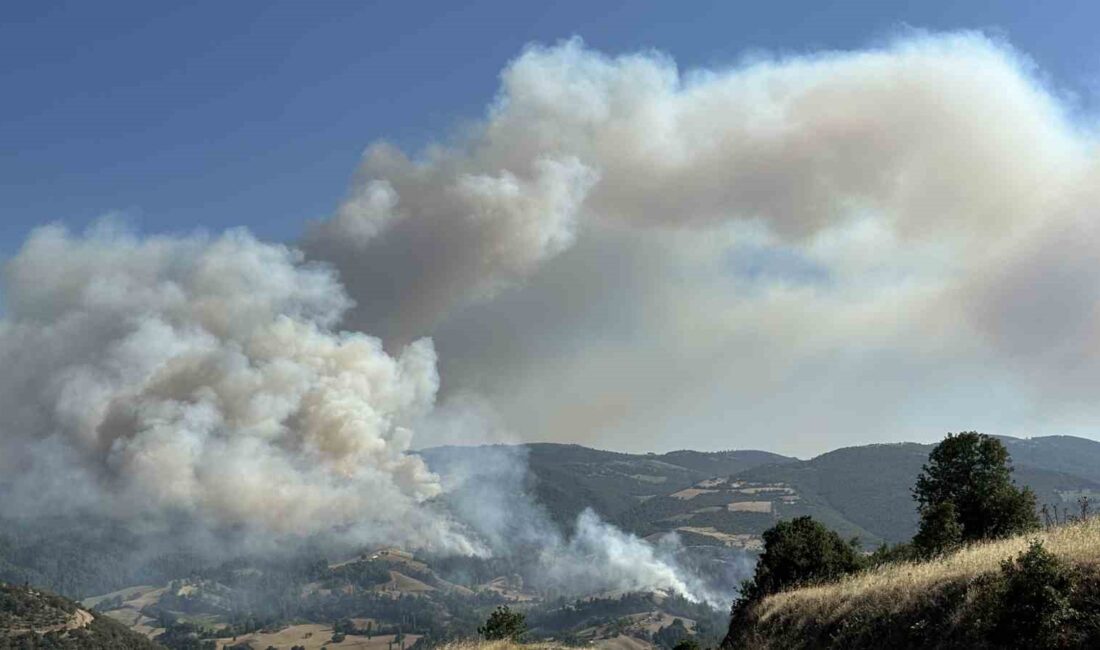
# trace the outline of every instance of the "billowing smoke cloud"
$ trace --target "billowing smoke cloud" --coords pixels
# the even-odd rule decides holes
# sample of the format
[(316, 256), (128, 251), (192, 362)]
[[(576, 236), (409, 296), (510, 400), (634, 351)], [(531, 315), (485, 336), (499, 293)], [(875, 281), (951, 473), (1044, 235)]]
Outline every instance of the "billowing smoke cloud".
[(538, 156), (517, 174), (507, 170), (492, 173), (445, 152), (434, 153), (430, 163), (414, 163), (389, 146), (379, 145), (370, 149), (360, 174), (362, 180), (332, 219), (312, 226), (303, 245), (313, 256), (335, 263), (360, 305), (351, 322), (390, 340), (404, 340), (414, 332), (428, 332), (440, 316), (457, 303), (469, 298), (489, 298), (505, 284), (526, 278), (542, 261), (559, 253), (574, 241), (578, 206), (595, 178), (593, 172), (573, 157)]
[(107, 224), (84, 237), (57, 227), (38, 229), (5, 269), (7, 317), (0, 332), (0, 358), (9, 370), (0, 381), (5, 421), (0, 451), (6, 494), (0, 514), (11, 516), (94, 514), (154, 535), (183, 519), (193, 540), (229, 532), (238, 544), (219, 553), (264, 550), (263, 540), (284, 543), (323, 540), (345, 544), (394, 544), (440, 554), (514, 555), (520, 549), (532, 550), (540, 559), (536, 574), (544, 587), (580, 594), (585, 590), (664, 589), (721, 605), (723, 601), (696, 583), (674, 561), (671, 543), (661, 556), (655, 548), (584, 513), (568, 541), (526, 490), (527, 466), (520, 447), (500, 447), (471, 466), (449, 465), (443, 478), (430, 471), (420, 456), (408, 453), (413, 422), (467, 440), (491, 434), (490, 411), (478, 411), (476, 401), (454, 400), (433, 412), (438, 382), (433, 348), (427, 339), (411, 343), (396, 357), (386, 354), (377, 338), (333, 329), (351, 304), (330, 268), (303, 262), (301, 254), (287, 247), (262, 243), (242, 231), (209, 237), (139, 239)]
[[(516, 476), (488, 479), (470, 502), (460, 474), (433, 473), (410, 450), (412, 425), (425, 425), (433, 442), (465, 427), (455, 396), (477, 395), (500, 428), (527, 438), (581, 441), (622, 448), (765, 446), (798, 454), (870, 439), (933, 438), (960, 425), (1011, 434), (1039, 421), (1065, 429), (1100, 414), (1081, 398), (1100, 377), (1100, 284), (1091, 264), (1100, 252), (1096, 216), (1097, 140), (1023, 56), (978, 34), (916, 35), (873, 50), (751, 61), (723, 70), (681, 72), (670, 58), (653, 52), (608, 58), (576, 42), (530, 48), (504, 69), (500, 92), (481, 124), (414, 157), (383, 143), (369, 147), (348, 196), (333, 217), (308, 225), (300, 249), (258, 242), (247, 234), (140, 239), (109, 228), (81, 237), (53, 227), (37, 231), (5, 269), (5, 317), (0, 326), (0, 402), (4, 415), (0, 470), (11, 491), (4, 508), (56, 512), (90, 510), (131, 522), (185, 516), (210, 527), (286, 535), (329, 533), (444, 552), (503, 552), (529, 544), (547, 564), (545, 577), (601, 585), (676, 589), (709, 599), (676, 565), (674, 553), (644, 544), (584, 514), (570, 537), (559, 534), (535, 508), (515, 509), (496, 488), (525, 475), (521, 461), (505, 464)], [(432, 413), (440, 382), (430, 335), (439, 349), (446, 409)]]
[(411, 434), (404, 424), (431, 408), (438, 385), (434, 350), (427, 339), (411, 344), (396, 358), (384, 353), (377, 338), (332, 330), (350, 303), (330, 269), (302, 263), (301, 254), (282, 246), (261, 243), (239, 230), (217, 237), (136, 239), (108, 226), (84, 238), (50, 226), (36, 231), (7, 267), (5, 277), (6, 318), (0, 330), (3, 432), (0, 438), (0, 472), (15, 488), (4, 500), (4, 510), (55, 514), (90, 510), (118, 520), (155, 522), (174, 512), (207, 527), (303, 538), (319, 532), (343, 531), (361, 541), (397, 543), (470, 553), (478, 548), (424, 502), (440, 494), (440, 483), (417, 456), (407, 454)]
[[(1093, 230), (1096, 141), (1067, 100), (1048, 89), (1025, 56), (979, 34), (910, 35), (880, 48), (748, 61), (725, 70), (682, 71), (658, 52), (607, 57), (576, 42), (530, 48), (504, 70), (499, 94), (482, 123), (454, 142), (436, 145), (413, 159), (384, 144), (369, 148), (349, 198), (334, 218), (314, 226), (306, 240), (308, 253), (335, 262), (362, 306), (353, 318), (396, 345), (431, 332), (439, 346), (446, 386), (485, 393), (509, 426), (533, 438), (563, 438), (638, 449), (666, 446), (669, 431), (697, 446), (745, 446), (762, 426), (784, 438), (784, 450), (802, 453), (883, 436), (932, 438), (962, 422), (1008, 432), (1033, 424), (1037, 400), (1063, 396), (1100, 378), (1095, 281), (1087, 268), (1098, 249)], [(733, 411), (746, 431), (744, 440), (714, 439)], [(1065, 408), (1048, 404), (1042, 423), (1067, 423)], [(1071, 380), (1058, 368), (1072, 365)]]

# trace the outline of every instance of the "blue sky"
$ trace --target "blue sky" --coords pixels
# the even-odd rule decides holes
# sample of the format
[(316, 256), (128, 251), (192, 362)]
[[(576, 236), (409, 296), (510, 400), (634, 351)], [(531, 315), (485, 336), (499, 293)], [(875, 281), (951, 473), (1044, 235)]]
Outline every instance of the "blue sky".
[(910, 26), (935, 30), (973, 28), (1001, 34), (1034, 59), (1053, 83), (1087, 107), (1093, 103), (1100, 52), (1094, 33), (1100, 18), (1098, 3), (950, 2), (479, 2), (475, 3), (273, 2), (242, 1), (194, 3), (107, 2), (5, 2), (0, 40), (0, 253), (11, 253), (34, 225), (59, 220), (78, 228), (104, 213), (119, 212), (146, 233), (246, 225), (266, 239), (291, 240), (300, 234), (304, 220), (328, 215), (340, 200), (364, 145), (383, 138), (412, 149), (480, 116), (497, 87), (499, 70), (527, 44), (580, 36), (592, 48), (612, 53), (655, 47), (672, 55), (681, 67), (721, 67), (754, 50), (791, 52), (858, 47)]

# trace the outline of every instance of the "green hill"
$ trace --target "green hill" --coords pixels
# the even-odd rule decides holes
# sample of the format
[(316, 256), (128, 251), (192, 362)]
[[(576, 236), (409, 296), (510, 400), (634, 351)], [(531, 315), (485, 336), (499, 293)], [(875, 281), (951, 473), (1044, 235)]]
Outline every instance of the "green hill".
[[(844, 534), (849, 530), (862, 529), (870, 534), (864, 541), (900, 542), (908, 539), (916, 532), (917, 516), (910, 489), (933, 446), (910, 443), (900, 443), (846, 448), (826, 453), (808, 461), (753, 468), (737, 474), (738, 478), (760, 482), (781, 482), (791, 485), (805, 500), (818, 505), (820, 521)], [(1062, 437), (1037, 438), (1026, 440), (1002, 437), (1013, 459), (1016, 483), (1033, 488), (1039, 504), (1057, 505), (1059, 509), (1076, 509), (1078, 496), (1089, 495), (1100, 498), (1100, 482), (1092, 478), (1100, 472), (1100, 443), (1080, 438)], [(1088, 465), (1086, 461), (1096, 461), (1096, 466)], [(1070, 468), (1082, 474), (1069, 473)]]
[[(759, 465), (793, 463), (796, 459), (764, 451), (744, 450), (715, 452), (675, 451), (664, 454), (630, 454), (593, 449), (571, 444), (534, 443), (513, 447), (504, 447), (525, 458), (530, 474), (528, 487), (554, 520), (564, 526), (569, 526), (583, 509), (590, 507), (603, 517), (612, 521), (646, 499), (667, 495), (691, 486), (698, 481), (717, 476), (727, 476)], [(475, 462), (480, 458), (496, 458), (503, 446), (435, 447), (420, 452), (432, 469), (446, 473), (448, 466), (458, 461)]]

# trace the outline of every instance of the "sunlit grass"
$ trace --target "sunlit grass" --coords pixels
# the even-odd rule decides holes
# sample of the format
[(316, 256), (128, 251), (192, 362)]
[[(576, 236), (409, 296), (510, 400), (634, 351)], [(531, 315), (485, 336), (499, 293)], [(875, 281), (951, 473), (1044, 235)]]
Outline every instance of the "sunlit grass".
[(811, 620), (820, 625), (838, 620), (855, 612), (893, 613), (911, 608), (915, 602), (937, 592), (937, 587), (950, 583), (956, 584), (998, 571), (1003, 560), (1014, 557), (1027, 548), (1031, 540), (1038, 539), (1051, 551), (1068, 563), (1079, 565), (1100, 565), (1100, 518), (1094, 518), (1086, 522), (1067, 525), (1003, 540), (977, 544), (933, 561), (890, 564), (834, 583), (798, 589), (770, 596), (758, 605), (756, 612), (761, 623), (778, 616), (784, 621)]
[(526, 643), (522, 644), (512, 641), (503, 640), (499, 641), (482, 641), (473, 640), (445, 644), (442, 648), (446, 650), (512, 650), (516, 649), (529, 650), (560, 650), (572, 647), (559, 644), (547, 643)]

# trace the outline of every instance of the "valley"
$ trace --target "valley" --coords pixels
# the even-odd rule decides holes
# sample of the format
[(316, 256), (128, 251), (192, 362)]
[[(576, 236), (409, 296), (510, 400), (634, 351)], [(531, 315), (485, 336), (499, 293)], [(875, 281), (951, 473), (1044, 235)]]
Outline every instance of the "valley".
[[(390, 547), (366, 548), (337, 558), (306, 547), (277, 558), (245, 556), (213, 564), (178, 550), (150, 559), (132, 549), (137, 540), (91, 525), (61, 535), (55, 526), (37, 528), (12, 520), (0, 532), (0, 579), (15, 584), (27, 582), (79, 599), (82, 607), (166, 647), (331, 647), (341, 638), (340, 647), (408, 649), (474, 636), (490, 610), (503, 604), (525, 614), (532, 638), (611, 647), (670, 647), (687, 633), (716, 644), (727, 624), (728, 611), (692, 602), (675, 593), (625, 591), (585, 593), (544, 582), (530, 556), (463, 557)], [(621, 454), (572, 445), (534, 444), (518, 448), (527, 467), (521, 487), (557, 526), (568, 531), (587, 507), (607, 521), (657, 546), (670, 533), (679, 538), (678, 563), (729, 593), (749, 574), (762, 545), (761, 533), (780, 520), (809, 515), (847, 538), (857, 537), (864, 551), (911, 537), (917, 518), (909, 490), (931, 446), (914, 444), (876, 445), (840, 449), (805, 461), (757, 451)], [(1075, 438), (1053, 437), (1028, 439), (1001, 438), (1016, 460), (1016, 481), (1035, 490), (1039, 503), (1070, 509), (1080, 496), (1100, 495), (1100, 443)], [(489, 462), (500, 457), (498, 447), (448, 447), (419, 451), (432, 468), (444, 474), (458, 463)]]

